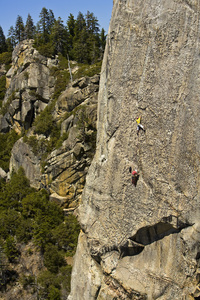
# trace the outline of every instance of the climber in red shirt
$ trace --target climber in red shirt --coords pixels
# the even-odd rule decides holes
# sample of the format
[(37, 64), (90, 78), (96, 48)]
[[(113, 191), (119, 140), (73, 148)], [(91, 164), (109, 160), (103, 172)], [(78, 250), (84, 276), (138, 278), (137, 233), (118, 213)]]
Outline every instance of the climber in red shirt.
[(137, 170), (133, 170), (132, 175), (132, 184), (136, 187), (138, 179), (139, 179), (139, 174)]

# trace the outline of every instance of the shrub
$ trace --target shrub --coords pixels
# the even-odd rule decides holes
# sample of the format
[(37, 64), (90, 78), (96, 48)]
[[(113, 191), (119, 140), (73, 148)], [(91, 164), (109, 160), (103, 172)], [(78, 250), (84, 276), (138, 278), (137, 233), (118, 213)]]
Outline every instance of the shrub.
[(61, 286), (57, 274), (51, 273), (50, 271), (46, 270), (40, 273), (38, 277), (38, 284), (43, 288), (39, 289), (39, 296), (43, 299), (49, 299), (48, 297), (50, 292), (52, 288), (53, 287), (59, 290), (60, 290)]
[(59, 289), (54, 286), (50, 286), (49, 288), (48, 299), (51, 300), (60, 300), (61, 298), (61, 293)]
[(65, 219), (63, 223), (62, 223), (58, 226), (52, 231), (52, 237), (53, 241), (57, 244), (58, 248), (64, 250), (68, 253), (66, 254), (72, 256), (75, 254), (78, 238), (78, 237), (80, 230), (80, 226), (75, 216), (71, 215), (67, 216)]
[(12, 236), (8, 236), (8, 238), (7, 238), (4, 246), (4, 250), (7, 257), (9, 261), (10, 262), (14, 263), (20, 254), (16, 246), (16, 243), (13, 237)]
[(35, 282), (35, 277), (31, 275), (26, 276), (25, 274), (22, 274), (19, 280), (22, 285), (24, 289), (27, 289), (29, 286), (34, 284)]
[(78, 64), (78, 69), (73, 76), (73, 79), (77, 79), (84, 76), (92, 77), (93, 76), (96, 74), (98, 74), (102, 71), (101, 70), (102, 61), (99, 62), (92, 65), (82, 64)]
[(62, 266), (66, 265), (66, 260), (65, 262), (64, 255), (59, 251), (55, 245), (50, 244), (45, 246), (44, 260), (44, 264), (51, 273), (58, 273), (59, 268)]
[(10, 65), (12, 61), (12, 52), (4, 52), (0, 54), (0, 64)]

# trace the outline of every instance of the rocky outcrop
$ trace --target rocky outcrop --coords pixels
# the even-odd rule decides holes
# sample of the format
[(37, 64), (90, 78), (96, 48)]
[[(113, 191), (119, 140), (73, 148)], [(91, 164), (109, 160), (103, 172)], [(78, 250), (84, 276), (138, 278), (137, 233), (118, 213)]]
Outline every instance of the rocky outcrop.
[[(101, 76), (98, 109), (98, 119), (97, 150), (87, 176), (82, 203), (77, 212), (82, 228), (74, 264), (70, 300), (137, 299), (200, 299), (200, 273), (199, 268), (200, 260), (200, 202), (199, 185), (200, 148), (199, 101), (200, 90), (199, 79), (199, 16), (200, 10), (198, 1), (170, 0), (127, 1), (115, 0), (114, 4)], [(136, 187), (131, 184), (130, 166), (139, 170), (140, 176)], [(146, 133), (142, 132), (137, 137), (135, 118), (142, 115), (142, 122), (146, 129)]]
[[(85, 178), (95, 150), (96, 132), (97, 104), (97, 100), (99, 81), (99, 75), (95, 75), (94, 77), (84, 77), (74, 82), (62, 93), (57, 102), (54, 113), (54, 117), (57, 119), (62, 118), (63, 114), (69, 113), (69, 117), (62, 122), (61, 127), (61, 134), (67, 134), (67, 138), (59, 149), (54, 151), (48, 156), (43, 179), (44, 184), (49, 183), (49, 187), (52, 193), (58, 193), (61, 197), (65, 197), (65, 205), (76, 207), (80, 202), (82, 193), (85, 183)], [(84, 81), (86, 85), (82, 85)]]
[(30, 181), (31, 186), (32, 186), (38, 189), (40, 188), (41, 176), (41, 171), (40, 162), (38, 158), (33, 152), (30, 146), (23, 142), (23, 138), (20, 138), (15, 144), (12, 150), (9, 169), (11, 174), (13, 171), (17, 171), (20, 167), (23, 167), (26, 176)]
[(7, 108), (4, 117), (5, 121), (17, 131), (20, 133), (22, 129), (26, 130), (30, 128), (36, 115), (40, 113), (46, 106), (50, 100), (54, 91), (55, 79), (50, 73), (50, 67), (58, 65), (58, 59), (50, 59), (40, 55), (38, 51), (33, 48), (33, 40), (25, 40), (16, 46), (13, 52), (12, 59), (12, 66), (6, 74), (7, 84), (7, 91), (2, 105)]
[[(50, 153), (45, 161), (45, 166), (43, 171), (41, 166), (42, 156), (38, 151), (34, 151), (32, 146), (22, 138), (16, 142), (12, 150), (10, 162), (10, 172), (18, 170), (22, 166), (25, 171), (26, 176), (30, 181), (31, 186), (38, 188), (46, 188), (52, 194), (50, 198), (64, 207), (77, 207), (80, 202), (82, 193), (85, 183), (85, 178), (95, 151), (97, 110), (97, 98), (99, 86), (99, 74), (92, 77), (83, 77), (69, 84), (66, 89), (60, 96), (57, 101), (56, 105), (51, 117), (57, 122), (61, 122), (61, 136), (66, 136), (61, 146)], [(45, 137), (41, 135), (34, 135), (35, 139), (34, 144), (40, 143), (42, 149), (42, 144), (45, 143)], [(29, 138), (33, 132), (32, 127), (28, 134)]]

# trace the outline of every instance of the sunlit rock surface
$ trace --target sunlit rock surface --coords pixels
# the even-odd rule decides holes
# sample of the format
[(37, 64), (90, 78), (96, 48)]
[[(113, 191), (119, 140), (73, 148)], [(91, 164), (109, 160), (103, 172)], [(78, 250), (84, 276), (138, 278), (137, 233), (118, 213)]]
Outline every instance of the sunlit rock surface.
[[(199, 299), (200, 295), (200, 197), (199, 193), (200, 181), (199, 173), (200, 157), (200, 74), (199, 35), (200, 8), (199, 1), (169, 0), (125, 1), (115, 0), (112, 15), (102, 70), (98, 103), (98, 130), (96, 155), (89, 170), (84, 191), (82, 204), (77, 212), (83, 231), (80, 237), (73, 270), (71, 294), (68, 299), (73, 300), (156, 299)], [(136, 187), (132, 185), (129, 166), (141, 173)], [(147, 131), (136, 135), (136, 116), (142, 116), (142, 123)]]

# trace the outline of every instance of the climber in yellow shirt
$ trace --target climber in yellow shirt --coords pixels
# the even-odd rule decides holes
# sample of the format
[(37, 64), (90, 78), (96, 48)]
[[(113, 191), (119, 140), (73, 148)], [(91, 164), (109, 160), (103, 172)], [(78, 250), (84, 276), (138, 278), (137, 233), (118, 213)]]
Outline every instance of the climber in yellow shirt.
[(139, 135), (139, 130), (141, 129), (145, 132), (144, 126), (141, 124), (141, 117), (137, 117), (136, 119), (137, 127), (137, 135)]

